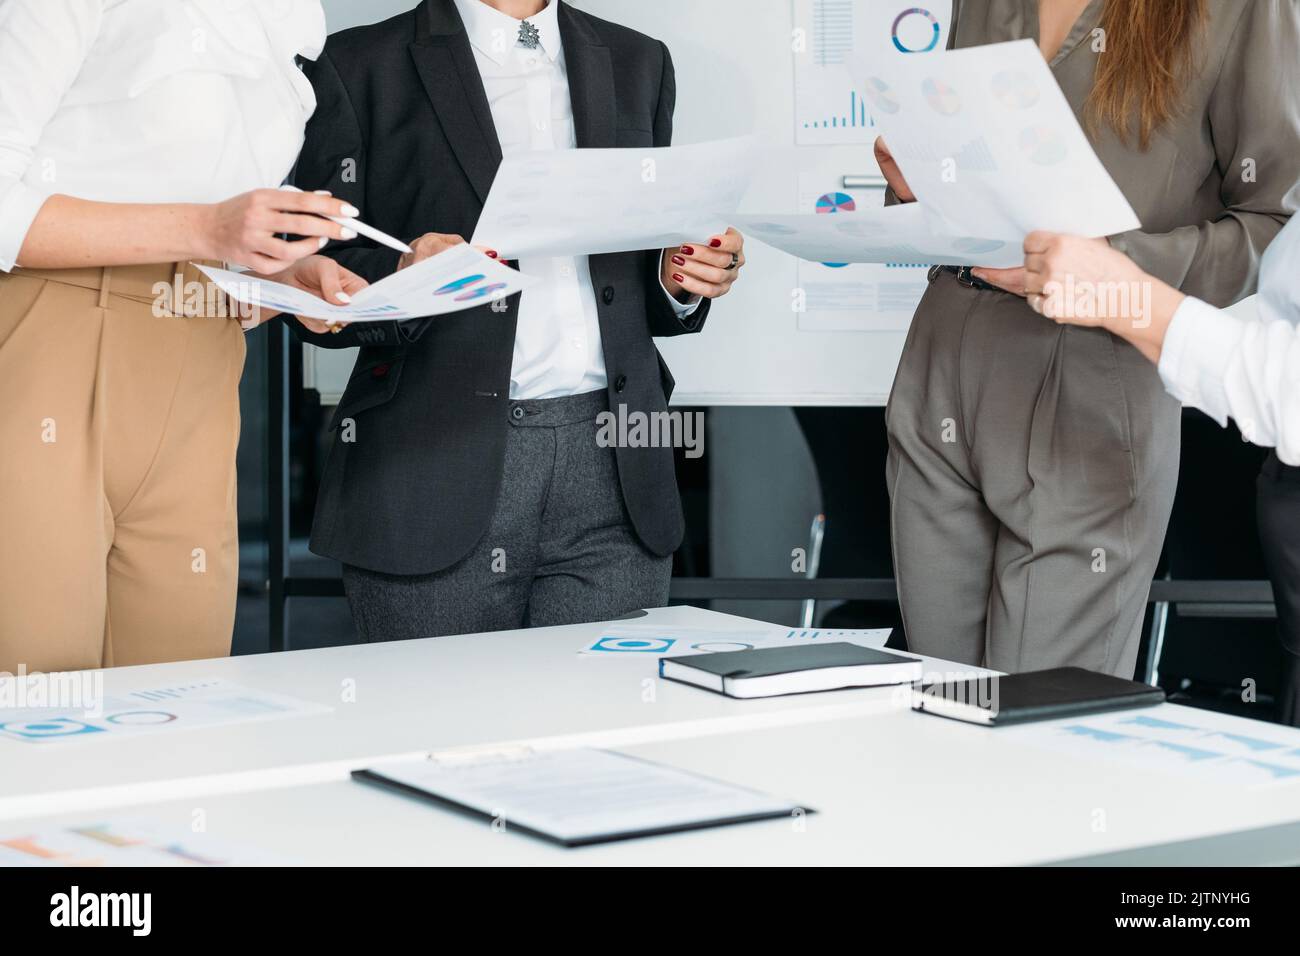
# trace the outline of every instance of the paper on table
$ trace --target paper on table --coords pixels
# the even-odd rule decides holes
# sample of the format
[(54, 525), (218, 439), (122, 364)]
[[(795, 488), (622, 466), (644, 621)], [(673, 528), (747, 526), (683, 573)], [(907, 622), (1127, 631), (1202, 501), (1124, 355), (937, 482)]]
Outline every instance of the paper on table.
[(1147, 769), (1199, 776), (1203, 780), (1228, 786), (1250, 788), (1285, 784), (1300, 785), (1300, 731), (1215, 713), (1178, 710), (1168, 706), (1000, 729), (998, 734), (1012, 740), (1073, 755), (1137, 765)]
[(246, 304), (312, 318), (351, 323), (401, 320), (446, 314), (481, 306), (523, 291), (538, 280), (508, 267), (464, 243), (400, 271), (360, 291), (349, 305), (333, 305), (301, 290), (249, 274), (199, 266), (227, 295)]
[(167, 826), (149, 819), (133, 817), (111, 817), (77, 825), (41, 824), (29, 826), (6, 824), (0, 832), (0, 866), (41, 867), (105, 867), (146, 866), (161, 867), (250, 866), (285, 865), (291, 861), (255, 848), (235, 845), (205, 833), (196, 833), (187, 827)]
[(883, 648), (891, 633), (890, 629), (863, 629), (843, 630), (768, 628), (733, 630), (635, 624), (622, 624), (605, 627), (596, 638), (583, 644), (578, 651), (579, 655), (608, 658), (624, 658), (672, 656), (677, 657), (708, 653), (718, 653), (794, 644), (823, 643), (834, 641), (853, 643), (869, 647)]
[(1042, 229), (1100, 238), (1140, 227), (1136, 214), (1094, 152), (1036, 44), (1028, 39), (962, 49), (924, 57), (888, 57), (873, 63), (860, 57), (853, 60), (853, 71), (878, 126), (917, 200), (954, 234), (1021, 241), (1027, 233)]
[(701, 241), (726, 229), (749, 185), (757, 151), (752, 136), (687, 146), (652, 148), (584, 149), (529, 152), (506, 157), (499, 169), (473, 237), (474, 244), (494, 249), (508, 260), (539, 256), (578, 256), (663, 248), (689, 241)]
[(797, 804), (694, 774), (609, 751), (578, 749), (524, 754), (383, 765), (369, 772), (499, 820), (507, 831), (515, 826), (572, 845), (682, 828), (793, 814), (801, 809)]
[(82, 702), (90, 707), (50, 708), (0, 708), (0, 738), (35, 744), (85, 742), (222, 725), (328, 712), (330, 708), (283, 695), (242, 687), (217, 678), (125, 692), (94, 702)]
[(943, 233), (944, 225), (932, 219), (918, 203), (911, 203), (875, 209), (859, 209), (851, 213), (784, 215), (738, 215), (732, 218), (736, 228), (747, 235), (808, 262), (881, 263), (922, 265), (941, 264), (981, 266), (1000, 268), (1018, 266), (1023, 263), (1022, 241)]

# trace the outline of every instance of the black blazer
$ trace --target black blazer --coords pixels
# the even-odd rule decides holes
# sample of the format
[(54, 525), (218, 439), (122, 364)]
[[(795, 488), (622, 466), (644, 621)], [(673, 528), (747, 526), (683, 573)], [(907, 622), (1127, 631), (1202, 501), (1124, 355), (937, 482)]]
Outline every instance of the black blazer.
[[(359, 357), (331, 426), (336, 432), (318, 497), (311, 547), (319, 554), (370, 570), (396, 574), (431, 574), (455, 563), (473, 548), (489, 526), (501, 481), (508, 424), (508, 398), (519, 296), (502, 313), (483, 307), (443, 317), (379, 325), (354, 325), (336, 335), (315, 335), (292, 323), (302, 340), (326, 347), (362, 346)], [(452, 0), (424, 0), (415, 10), (392, 19), (332, 35), (317, 62), (304, 64), (319, 99), (294, 180), (303, 189), (327, 189), (360, 207), (364, 222), (409, 241), (429, 231), (471, 237), (502, 157), (496, 131), (466, 31)], [(558, 14), (569, 78), (579, 148), (669, 146), (675, 98), (674, 70), (663, 43), (561, 4)], [(679, 319), (659, 286), (659, 250), (590, 257), (612, 407), (645, 412), (665, 411), (674, 382), (651, 337), (700, 331), (709, 309), (707, 300), (687, 320)], [(667, 556), (679, 546), (684, 528), (671, 448), (616, 449), (623, 498), (640, 540), (654, 553)], [(365, 239), (327, 247), (326, 254), (373, 282), (394, 272), (399, 254)], [(352, 442), (337, 427), (351, 418)]]

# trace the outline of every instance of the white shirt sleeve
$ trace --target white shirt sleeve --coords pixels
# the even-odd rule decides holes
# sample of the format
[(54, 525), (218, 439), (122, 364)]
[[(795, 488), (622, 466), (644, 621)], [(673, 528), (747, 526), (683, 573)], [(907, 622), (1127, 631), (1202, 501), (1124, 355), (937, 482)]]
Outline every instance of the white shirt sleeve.
[(691, 301), (684, 304), (668, 291), (663, 281), (662, 260), (668, 254), (665, 250), (661, 255), (661, 267), (659, 275), (659, 281), (660, 287), (679, 319), (690, 317), (697, 309), (703, 297), (696, 295), (691, 297)]
[(45, 199), (58, 190), (58, 169), (49, 169), (49, 189), (35, 189), (24, 181), (32, 165), (41, 161), (36, 151), (44, 129), (77, 76), (99, 30), (103, 11), (103, 0), (0, 0), (0, 270), (12, 271), (26, 236)]
[(1276, 449), (1280, 460), (1291, 465), (1300, 465), (1300, 331), (1291, 322), (1280, 319), (1253, 321), (1219, 310), (1198, 299), (1187, 298), (1177, 311), (1167, 331), (1158, 370), (1169, 392), (1185, 404), (1199, 408), (1224, 426), (1228, 418), (1234, 419), (1246, 440)]

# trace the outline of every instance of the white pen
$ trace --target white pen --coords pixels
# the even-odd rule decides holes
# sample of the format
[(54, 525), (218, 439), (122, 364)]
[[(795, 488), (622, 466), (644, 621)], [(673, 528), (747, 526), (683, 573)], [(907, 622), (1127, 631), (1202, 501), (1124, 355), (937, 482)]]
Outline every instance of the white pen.
[[(324, 217), (346, 228), (352, 229), (357, 233), (365, 236), (387, 247), (406, 254), (410, 254), (414, 251), (406, 244), (373, 227), (366, 224), (354, 218), (334, 217)], [(285, 191), (303, 192), (299, 188), (286, 184), (281, 187)]]

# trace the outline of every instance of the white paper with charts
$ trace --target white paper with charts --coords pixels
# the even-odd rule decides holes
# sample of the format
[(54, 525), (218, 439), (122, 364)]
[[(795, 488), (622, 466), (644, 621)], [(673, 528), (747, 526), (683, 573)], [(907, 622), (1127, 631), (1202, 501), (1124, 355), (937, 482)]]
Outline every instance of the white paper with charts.
[(72, 825), (54, 823), (8, 824), (0, 825), (0, 867), (198, 867), (287, 865), (295, 861), (253, 847), (235, 844), (208, 833), (193, 831), (190, 827), (164, 824), (141, 816), (107, 816)]
[(687, 146), (539, 151), (506, 156), (499, 168), (473, 238), (473, 244), (496, 250), (504, 259), (604, 254), (664, 248), (692, 241), (700, 242), (725, 230), (749, 186), (756, 159), (756, 142), (751, 136)]
[(1030, 231), (1045, 230), (1095, 237), (1108, 236), (1141, 227), (1136, 214), (1095, 153), (1036, 44), (1028, 39), (944, 52), (935, 56), (855, 60), (852, 68), (876, 122), (909, 185), (934, 225), (950, 236), (1021, 241)]
[(735, 217), (736, 228), (752, 237), (809, 263), (878, 263), (897, 267), (941, 264), (1000, 267), (1013, 267), (1023, 264), (1023, 240), (965, 236), (945, 233), (945, 226), (933, 220), (919, 204), (914, 203), (878, 208), (858, 208), (850, 214), (742, 215)]
[(279, 694), (247, 688), (217, 678), (115, 693), (98, 700), (83, 700), (76, 707), (0, 708), (0, 739), (38, 745), (86, 743), (146, 734), (169, 733), (206, 727), (327, 713), (331, 708)]
[(927, 55), (945, 50), (952, 12), (949, 4), (935, 4), (933, 10), (871, 0), (794, 0), (795, 139), (799, 146), (871, 145), (878, 132), (867, 104), (854, 83), (850, 65), (856, 56), (879, 58)]
[(349, 305), (333, 305), (302, 290), (250, 274), (199, 266), (227, 295), (250, 306), (343, 323), (357, 323), (402, 320), (441, 315), (482, 306), (520, 292), (539, 281), (502, 264), (469, 245), (458, 245), (383, 279), (356, 294)]
[(735, 226), (755, 238), (807, 262), (964, 265), (1013, 268), (1023, 262), (1023, 237), (1036, 228), (1099, 237), (1140, 227), (1136, 214), (1098, 159), (1033, 41), (1016, 41), (915, 58), (897, 57), (856, 58), (853, 68), (876, 122), (919, 202), (880, 208), (857, 208), (852, 215), (827, 215), (834, 207), (803, 215), (746, 215), (735, 217)]
[(761, 627), (739, 630), (627, 623), (608, 625), (593, 639), (587, 641), (577, 650), (580, 655), (608, 659), (670, 656), (677, 657), (708, 653), (718, 653), (797, 644), (844, 642), (880, 649), (884, 647), (891, 633), (891, 629), (844, 629)]
[(1189, 775), (1207, 783), (1249, 788), (1287, 784), (1300, 785), (1300, 730), (1206, 711), (1192, 711), (1164, 706), (1155, 708), (1003, 728), (994, 732), (1007, 739), (1076, 756), (1140, 766), (1150, 770)]

